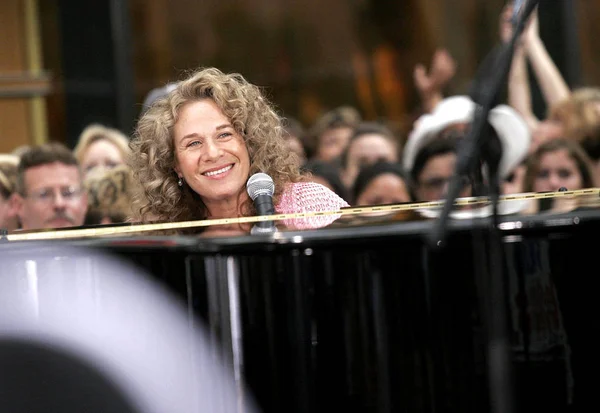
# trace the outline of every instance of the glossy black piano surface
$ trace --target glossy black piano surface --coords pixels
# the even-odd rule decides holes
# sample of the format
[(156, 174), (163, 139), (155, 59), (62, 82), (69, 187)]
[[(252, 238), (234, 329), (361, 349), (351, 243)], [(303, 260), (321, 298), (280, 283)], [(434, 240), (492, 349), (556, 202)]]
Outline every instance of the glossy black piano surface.
[[(101, 250), (135, 263), (169, 288), (189, 308), (192, 319), (207, 328), (234, 372), (240, 373), (263, 412), (490, 412), (485, 311), (489, 308), (490, 218), (452, 219), (445, 248), (431, 249), (423, 237), (432, 230), (433, 216), (410, 211), (387, 214), (365, 214), (339, 220), (327, 228), (303, 231), (280, 231), (273, 235), (224, 237), (190, 237), (138, 236), (44, 242), (2, 242), (0, 254), (11, 257), (12, 268), (0, 267), (1, 277), (19, 277), (18, 262), (34, 259), (41, 274), (45, 265), (55, 265), (56, 248), (65, 245), (86, 247), (75, 256), (62, 258), (62, 265), (73, 265), (90, 251)], [(596, 300), (600, 285), (596, 276), (597, 236), (600, 230), (600, 210), (588, 203), (564, 211), (554, 210), (535, 214), (513, 213), (501, 217), (503, 270), (516, 411), (582, 411), (592, 405), (600, 363), (598, 336), (600, 323)]]

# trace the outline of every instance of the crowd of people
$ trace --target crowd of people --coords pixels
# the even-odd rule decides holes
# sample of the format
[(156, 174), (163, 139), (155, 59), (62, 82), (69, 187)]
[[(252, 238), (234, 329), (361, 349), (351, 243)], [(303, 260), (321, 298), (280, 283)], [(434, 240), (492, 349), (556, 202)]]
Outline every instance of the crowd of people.
[[(469, 133), (478, 105), (468, 95), (444, 97), (443, 91), (455, 72), (455, 63), (446, 50), (435, 52), (430, 67), (416, 66), (413, 80), (422, 100), (423, 112), (406, 138), (399, 137), (385, 123), (365, 120), (357, 109), (343, 105), (322, 115), (314, 124), (306, 128), (295, 119), (280, 115), (258, 87), (248, 82), (242, 75), (224, 73), (215, 68), (200, 68), (184, 80), (150, 91), (132, 137), (104, 125), (93, 124), (84, 129), (74, 150), (56, 142), (16, 150), (0, 156), (0, 228), (10, 231), (130, 222), (168, 222), (238, 217), (256, 215), (256, 210), (245, 189), (249, 176), (261, 171), (273, 178), (275, 212), (336, 211), (343, 207), (443, 200), (456, 168), (457, 156)], [(518, 43), (508, 80), (508, 101), (492, 109), (488, 120), (503, 149), (497, 176), (502, 193), (538, 192), (595, 187), (600, 174), (600, 88), (569, 89), (545, 48), (534, 13)], [(533, 116), (527, 64), (531, 65), (548, 107), (546, 119)], [(500, 19), (500, 36), (506, 43), (512, 35), (512, 5), (507, 5)], [(330, 224), (334, 215), (284, 223), (301, 228), (314, 228)], [(473, 194), (472, 177), (465, 175), (462, 196)], [(242, 223), (231, 230), (248, 231)]]

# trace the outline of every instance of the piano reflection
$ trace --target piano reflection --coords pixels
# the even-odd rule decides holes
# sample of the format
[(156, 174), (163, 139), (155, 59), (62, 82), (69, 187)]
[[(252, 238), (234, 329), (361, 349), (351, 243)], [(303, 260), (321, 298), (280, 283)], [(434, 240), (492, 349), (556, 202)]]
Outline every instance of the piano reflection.
[[(85, 227), (47, 231), (14, 231), (4, 235), (0, 244), (0, 257), (11, 256), (10, 267), (2, 266), (1, 277), (13, 277), (24, 306), (34, 306), (40, 318), (49, 299), (42, 283), (32, 286), (32, 271), (42, 280), (45, 270), (61, 265), (100, 277), (92, 252), (100, 250), (137, 265), (171, 291), (188, 309), (190, 328), (206, 328), (232, 372), (248, 387), (239, 386), (239, 400), (254, 398), (262, 412), (297, 412), (336, 411), (359, 412), (490, 412), (485, 316), (488, 304), (483, 295), (490, 269), (482, 242), (490, 229), (492, 208), (487, 197), (458, 198), (451, 216), (445, 248), (433, 249), (424, 241), (443, 206), (443, 201), (379, 206), (213, 220)], [(598, 347), (599, 313), (596, 304), (600, 283), (594, 275), (596, 247), (595, 235), (600, 229), (599, 188), (574, 191), (518, 194), (501, 197), (499, 208), (502, 240), (508, 326), (515, 404), (518, 411), (579, 411), (591, 404), (596, 390), (594, 374), (600, 367)], [(240, 223), (248, 224), (273, 220), (278, 231), (255, 235), (239, 232)], [(334, 221), (318, 229), (305, 229), (283, 224), (315, 217), (335, 217)], [(82, 247), (83, 254), (55, 258), (56, 248), (62, 245)], [(166, 231), (196, 231), (195, 235), (161, 235)]]

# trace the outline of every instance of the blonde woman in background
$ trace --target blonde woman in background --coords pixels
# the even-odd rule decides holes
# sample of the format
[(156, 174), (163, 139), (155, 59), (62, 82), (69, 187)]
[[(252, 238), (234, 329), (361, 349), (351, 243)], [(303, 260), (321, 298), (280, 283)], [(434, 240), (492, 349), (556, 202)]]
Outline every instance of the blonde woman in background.
[(110, 128), (97, 124), (92, 124), (85, 128), (81, 134), (74, 150), (74, 154), (82, 168), (83, 173), (86, 175), (92, 170), (96, 168), (110, 169), (120, 165), (125, 164), (130, 153), (129, 144), (129, 139), (117, 129)]

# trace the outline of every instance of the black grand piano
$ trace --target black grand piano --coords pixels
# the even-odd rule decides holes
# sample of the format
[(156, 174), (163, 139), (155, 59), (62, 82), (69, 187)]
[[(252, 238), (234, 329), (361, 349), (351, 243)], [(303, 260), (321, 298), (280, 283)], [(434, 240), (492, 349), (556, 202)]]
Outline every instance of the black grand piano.
[[(266, 235), (216, 236), (161, 236), (150, 233), (134, 236), (110, 236), (36, 242), (5, 240), (0, 243), (0, 277), (20, 277), (31, 260), (40, 275), (47, 266), (57, 266), (56, 255), (62, 246), (75, 246), (77, 253), (62, 257), (59, 264), (99, 274), (91, 254), (100, 251), (133, 263), (171, 291), (188, 311), (191, 329), (204, 327), (233, 375), (245, 385), (239, 387), (238, 400), (254, 399), (261, 412), (479, 412), (491, 411), (486, 314), (490, 306), (489, 283), (490, 265), (488, 233), (492, 222), (482, 208), (457, 211), (449, 223), (447, 241), (442, 248), (433, 248), (424, 240), (436, 217), (435, 208), (405, 210), (377, 209), (342, 217), (324, 229), (300, 231), (282, 230)], [(532, 214), (525, 208), (506, 208), (500, 219), (505, 294), (501, 304), (507, 316), (506, 330), (511, 359), (510, 369), (515, 411), (588, 411), (596, 394), (596, 375), (600, 371), (599, 314), (596, 301), (600, 285), (595, 264), (600, 220), (596, 191), (589, 195), (572, 195), (568, 204), (555, 199), (556, 208), (546, 205)], [(45, 301), (43, 283), (33, 292), (22, 282), (17, 293), (29, 297), (42, 315)]]

